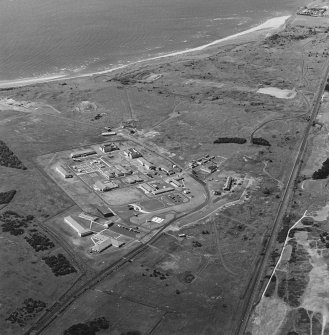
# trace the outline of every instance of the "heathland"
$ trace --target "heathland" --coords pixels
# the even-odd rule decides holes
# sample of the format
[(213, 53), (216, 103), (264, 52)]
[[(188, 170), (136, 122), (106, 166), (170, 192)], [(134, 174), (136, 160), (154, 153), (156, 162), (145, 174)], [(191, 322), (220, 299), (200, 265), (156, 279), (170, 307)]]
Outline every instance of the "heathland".
[[(328, 18), (294, 15), (278, 28), (269, 27), (191, 52), (137, 64), (116, 71), (85, 77), (34, 84), (22, 87), (8, 87), (0, 89), (0, 151), (1, 233), (0, 259), (1, 265), (1, 328), (3, 334), (74, 334), (79, 333), (116, 334), (238, 334), (245, 320), (250, 318), (249, 334), (271, 334), (299, 334), (312, 324), (314, 332), (326, 328), (327, 317), (322, 308), (326, 302), (323, 290), (316, 282), (325, 276), (327, 237), (327, 179), (312, 180), (312, 176), (327, 159), (326, 105), (328, 92), (321, 92), (328, 65)], [(62, 220), (69, 215), (76, 217), (83, 211), (96, 216), (95, 204), (104, 200), (115, 212), (114, 225), (119, 224), (134, 230), (121, 248), (110, 247), (100, 254), (90, 253), (91, 237), (78, 237)], [(83, 148), (98, 149), (103, 142), (113, 142), (118, 148), (106, 158), (133, 170), (132, 176), (141, 178), (130, 187), (126, 177), (115, 178), (117, 189), (102, 193), (89, 185), (104, 155), (97, 151), (97, 159), (83, 158), (73, 161), (69, 154)], [(123, 155), (131, 145), (156, 165), (170, 164), (175, 171), (147, 171)], [(140, 180), (160, 189), (173, 182), (173, 176), (184, 179), (184, 185), (172, 186), (172, 192), (160, 197), (142, 193)], [(309, 141), (298, 178), (293, 180), (292, 196), (287, 200), (285, 195), (305, 134)], [(58, 162), (72, 169), (72, 178), (61, 178), (55, 168)], [(284, 219), (279, 223), (277, 236), (273, 227), (284, 200), (286, 204)], [(320, 93), (323, 105), (314, 121), (311, 113)], [(260, 303), (253, 314), (247, 304), (252, 300)], [(270, 250), (271, 256), (264, 273), (260, 268)], [(309, 219), (291, 228), (306, 212)], [(104, 138), (104, 127), (117, 133)], [(90, 180), (82, 184), (82, 173), (89, 173)], [(276, 315), (278, 327), (269, 323)], [(289, 248), (282, 257), (283, 244)], [(78, 169), (95, 169), (89, 172), (73, 170)], [(307, 319), (310, 310), (313, 316)]]

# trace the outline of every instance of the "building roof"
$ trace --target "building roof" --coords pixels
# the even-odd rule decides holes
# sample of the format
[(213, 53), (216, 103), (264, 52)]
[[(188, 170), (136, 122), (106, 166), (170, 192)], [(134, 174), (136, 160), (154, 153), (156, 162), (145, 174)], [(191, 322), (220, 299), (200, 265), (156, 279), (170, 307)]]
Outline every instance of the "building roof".
[(56, 168), (56, 170), (62, 174), (64, 176), (68, 175), (72, 175), (72, 172), (65, 168), (61, 165), (58, 165)]
[(97, 208), (97, 210), (103, 214), (103, 215), (106, 214), (110, 214), (114, 215), (114, 214), (110, 208), (104, 205), (98, 205)]
[(82, 150), (74, 152), (71, 153), (71, 157), (79, 155), (92, 154), (96, 154), (96, 151), (92, 149), (84, 149), (86, 150)]
[(68, 217), (64, 217), (64, 221), (69, 225), (77, 232), (82, 235), (85, 234), (91, 233), (92, 232), (88, 229), (79, 224), (77, 221), (70, 216), (66, 216)]
[(116, 224), (109, 228), (109, 230), (118, 234), (126, 236), (132, 238), (136, 238), (136, 233), (132, 231), (125, 229), (122, 227), (120, 227)]

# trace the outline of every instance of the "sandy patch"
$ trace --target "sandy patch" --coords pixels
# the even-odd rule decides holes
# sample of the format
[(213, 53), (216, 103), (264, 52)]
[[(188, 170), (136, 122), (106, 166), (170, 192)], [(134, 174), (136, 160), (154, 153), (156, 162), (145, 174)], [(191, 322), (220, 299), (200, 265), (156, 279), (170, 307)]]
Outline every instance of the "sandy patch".
[(276, 97), (276, 98), (285, 99), (292, 99), (296, 97), (297, 93), (297, 92), (294, 88), (293, 90), (281, 89), (274, 87), (268, 87), (264, 88), (261, 88), (257, 90), (257, 93), (264, 94)]
[(329, 203), (314, 213), (312, 217), (317, 221), (326, 221), (329, 216)]
[(254, 335), (275, 335), (280, 333), (280, 328), (284, 321), (286, 316), (290, 309), (290, 307), (280, 299), (263, 297), (261, 301), (257, 306), (255, 310), (255, 317), (252, 323), (252, 329), (251, 333)]

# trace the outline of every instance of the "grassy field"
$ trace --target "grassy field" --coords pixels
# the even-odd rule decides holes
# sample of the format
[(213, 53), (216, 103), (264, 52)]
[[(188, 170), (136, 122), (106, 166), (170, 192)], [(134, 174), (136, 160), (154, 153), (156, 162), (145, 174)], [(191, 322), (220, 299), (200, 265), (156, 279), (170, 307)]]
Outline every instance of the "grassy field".
[[(0, 97), (10, 97), (24, 105), (19, 107), (0, 102), (0, 138), (28, 169), (22, 170), (0, 167), (1, 192), (13, 189), (17, 192), (11, 203), (0, 211), (12, 210), (22, 215), (34, 215), (33, 223), (24, 234), (31, 229), (42, 230), (41, 223), (59, 236), (51, 250), (35, 252), (22, 236), (12, 236), (5, 232), (1, 233), (1, 265), (4, 270), (1, 279), (1, 328), (4, 334), (21, 334), (37, 318), (36, 314), (22, 327), (3, 321), (29, 298), (44, 301), (49, 307), (68, 288), (79, 273), (56, 277), (41, 258), (48, 255), (66, 254), (59, 242), (70, 244), (70, 249), (87, 270), (94, 273), (122, 256), (136, 245), (92, 257), (88, 254), (89, 240), (79, 239), (63, 223), (63, 216), (80, 213), (80, 208), (92, 212), (99, 201), (87, 186), (70, 181), (65, 183), (55, 179), (50, 166), (61, 154), (53, 154), (104, 142), (100, 134), (105, 126), (117, 127), (131, 119), (136, 121), (135, 129), (120, 129), (125, 135), (186, 168), (186, 179), (191, 192), (190, 202), (184, 204), (184, 212), (190, 211), (206, 199), (204, 188), (191, 177), (190, 161), (207, 154), (221, 157), (220, 171), (213, 175), (199, 174), (210, 188), (210, 204), (170, 229), (143, 253), (96, 287), (80, 297), (43, 333), (57, 335), (74, 324), (104, 316), (109, 320), (111, 334), (119, 335), (129, 331), (138, 331), (142, 334), (230, 334), (236, 324), (246, 291), (280, 200), (282, 187), (288, 177), (307, 119), (305, 118), (328, 51), (326, 27), (319, 28), (313, 33), (307, 27), (315, 22), (298, 20), (293, 24), (304, 24), (307, 28), (288, 27), (276, 37), (254, 42), (241, 39), (241, 43), (211, 48), (204, 54), (189, 55), (166, 62), (161, 61), (111, 74), (62, 82), (56, 82), (0, 91)], [(216, 200), (212, 192), (223, 187), (224, 177), (230, 174), (247, 177), (254, 181), (248, 192), (248, 198), (217, 212), (222, 200)], [(323, 191), (315, 193), (297, 189), (291, 208), (293, 214), (299, 214), (300, 209), (310, 205), (315, 211), (319, 202), (325, 202), (327, 185), (323, 183), (313, 187)], [(107, 194), (125, 220), (134, 214), (121, 204), (146, 200), (142, 192), (128, 189)], [(298, 91), (294, 99), (281, 99), (255, 92), (261, 87), (273, 87)], [(248, 139), (245, 144), (213, 144), (215, 138), (236, 136)], [(303, 172), (307, 177), (321, 162), (313, 157), (326, 155), (323, 151), (311, 155)], [(321, 133), (322, 139), (314, 138), (313, 143), (319, 148), (326, 144), (324, 128), (315, 125), (313, 135)], [(224, 196), (223, 203), (238, 200), (245, 184)], [(270, 147), (250, 144), (252, 133), (269, 141)], [(145, 72), (162, 75), (155, 82), (140, 80)], [(133, 219), (141, 225), (151, 216), (142, 215)], [(146, 209), (155, 209), (158, 204), (151, 201), (144, 204)], [(172, 215), (183, 209), (177, 205), (169, 208)], [(169, 209), (159, 209), (156, 215), (165, 216)], [(305, 312), (299, 311), (295, 318), (305, 319)], [(185, 233), (187, 238), (179, 238), (178, 233)], [(322, 123), (327, 120), (323, 112)], [(93, 108), (81, 108), (89, 104)]]

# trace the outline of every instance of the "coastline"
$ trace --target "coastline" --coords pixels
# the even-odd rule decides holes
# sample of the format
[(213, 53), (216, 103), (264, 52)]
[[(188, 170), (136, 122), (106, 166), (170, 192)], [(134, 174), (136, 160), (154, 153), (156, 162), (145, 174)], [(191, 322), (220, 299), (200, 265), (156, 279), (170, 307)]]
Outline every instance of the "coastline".
[(15, 80), (8, 80), (0, 81), (0, 89), (29, 86), (30, 85), (63, 80), (77, 79), (80, 78), (91, 77), (95, 75), (101, 75), (109, 73), (129, 67), (151, 61), (172, 57), (179, 56), (195, 52), (202, 51), (210, 47), (218, 45), (224, 42), (230, 41), (240, 37), (258, 32), (265, 31), (269, 32), (273, 30), (278, 29), (285, 25), (287, 21), (293, 15), (288, 15), (286, 16), (274, 17), (256, 26), (243, 31), (211, 42), (200, 46), (183, 50), (168, 53), (161, 55), (143, 59), (108, 69), (101, 71), (76, 75), (56, 74), (34, 78), (26, 78)]

